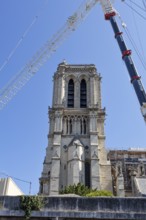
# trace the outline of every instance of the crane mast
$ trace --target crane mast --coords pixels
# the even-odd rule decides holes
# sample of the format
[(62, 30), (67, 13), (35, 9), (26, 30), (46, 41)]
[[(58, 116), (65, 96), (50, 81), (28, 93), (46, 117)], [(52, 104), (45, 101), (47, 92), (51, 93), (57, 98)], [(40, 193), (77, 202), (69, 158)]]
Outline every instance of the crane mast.
[(115, 39), (116, 39), (118, 44), (121, 51), (123, 61), (124, 61), (128, 71), (130, 77), (131, 83), (133, 86), (137, 96), (139, 102), (141, 107), (141, 111), (145, 121), (146, 121), (146, 93), (143, 86), (141, 81), (141, 77), (138, 74), (133, 61), (131, 57), (131, 50), (128, 49), (124, 40), (123, 35), (119, 28), (115, 18), (116, 14), (115, 10), (114, 10), (110, 1), (111, 0), (100, 0), (101, 5), (104, 12), (105, 18), (105, 19), (110, 21), (112, 27), (115, 35)]

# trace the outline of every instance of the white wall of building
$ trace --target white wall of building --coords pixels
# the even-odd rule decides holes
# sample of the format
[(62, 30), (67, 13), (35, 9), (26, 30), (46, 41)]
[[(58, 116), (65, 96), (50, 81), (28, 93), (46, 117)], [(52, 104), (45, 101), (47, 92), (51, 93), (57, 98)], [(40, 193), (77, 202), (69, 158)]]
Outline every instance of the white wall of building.
[(10, 178), (0, 178), (0, 195), (4, 195), (13, 196), (23, 195), (24, 194), (19, 188), (14, 181)]

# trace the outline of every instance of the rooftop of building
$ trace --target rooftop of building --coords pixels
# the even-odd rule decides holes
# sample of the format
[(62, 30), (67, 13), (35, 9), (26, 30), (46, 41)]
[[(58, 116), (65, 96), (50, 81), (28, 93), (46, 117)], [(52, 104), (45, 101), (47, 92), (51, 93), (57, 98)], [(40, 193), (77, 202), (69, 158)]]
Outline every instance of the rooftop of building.
[(7, 178), (0, 178), (0, 195), (6, 196), (4, 195), (11, 196), (16, 196), (25, 194), (21, 191), (21, 190), (16, 184), (13, 180), (13, 179), (9, 177)]

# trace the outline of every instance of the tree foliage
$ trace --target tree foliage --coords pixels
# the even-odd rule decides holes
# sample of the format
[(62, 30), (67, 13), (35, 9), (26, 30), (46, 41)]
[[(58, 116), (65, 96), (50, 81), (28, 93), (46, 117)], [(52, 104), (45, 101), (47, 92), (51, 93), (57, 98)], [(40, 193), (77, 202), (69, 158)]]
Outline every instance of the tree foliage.
[(112, 192), (104, 190), (97, 190), (99, 191), (95, 190), (97, 191), (93, 191), (85, 195), (88, 197), (91, 197), (102, 196), (100, 197), (105, 196), (113, 196)]
[(21, 196), (20, 199), (20, 207), (25, 213), (25, 217), (26, 219), (30, 219), (31, 213), (31, 211), (35, 210), (34, 211), (40, 210), (43, 205), (43, 201), (41, 197), (35, 196)]
[(60, 194), (75, 194), (81, 196), (86, 196), (90, 197), (99, 196), (113, 196), (113, 195), (110, 191), (102, 190), (90, 189), (86, 186), (82, 185), (84, 184), (79, 183), (76, 185), (77, 184), (66, 186), (64, 190), (60, 191)]
[(75, 185), (70, 185), (66, 187), (64, 187), (66, 188), (59, 193), (61, 194), (74, 194), (82, 196), (84, 196), (88, 193), (90, 193), (90, 189), (87, 187), (80, 183), (76, 184), (78, 185), (73, 184)]

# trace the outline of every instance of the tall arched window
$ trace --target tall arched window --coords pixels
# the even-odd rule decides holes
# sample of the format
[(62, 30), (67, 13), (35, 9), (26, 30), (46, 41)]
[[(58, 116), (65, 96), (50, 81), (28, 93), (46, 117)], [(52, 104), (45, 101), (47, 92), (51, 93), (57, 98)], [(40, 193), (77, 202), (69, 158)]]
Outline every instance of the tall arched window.
[(71, 118), (69, 122), (70, 124), (70, 134), (72, 134), (72, 122)]
[(86, 120), (84, 118), (83, 122), (84, 132), (82, 133), (86, 134)]
[(90, 187), (90, 162), (89, 161), (85, 161), (85, 187), (86, 185), (89, 189)]
[(74, 107), (74, 83), (72, 79), (70, 79), (68, 85), (68, 107), (70, 108)]
[(87, 106), (87, 93), (86, 89), (87, 91), (86, 86), (86, 82), (83, 78), (81, 81), (80, 88), (80, 107), (82, 108), (86, 108)]

